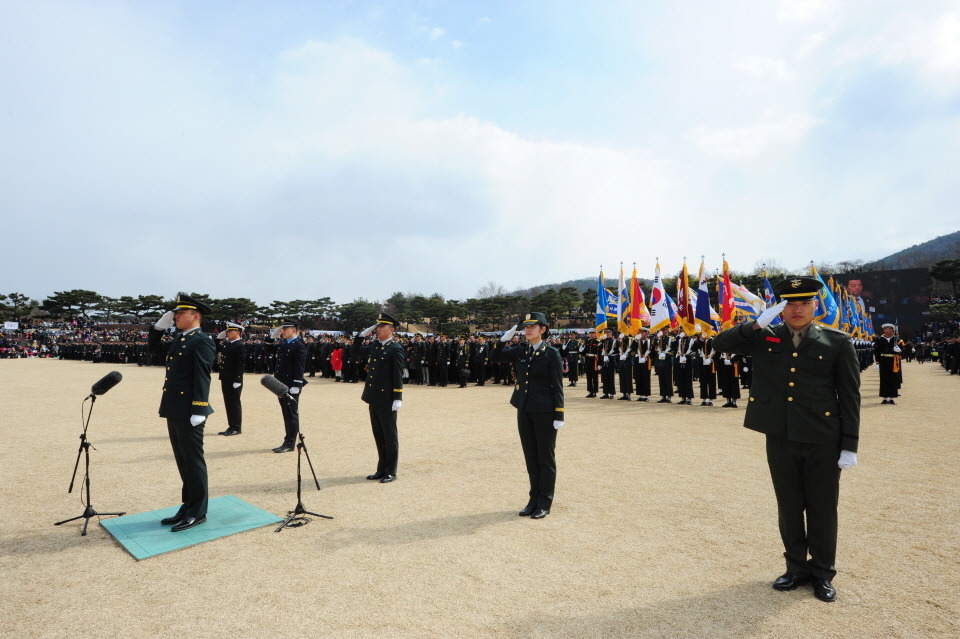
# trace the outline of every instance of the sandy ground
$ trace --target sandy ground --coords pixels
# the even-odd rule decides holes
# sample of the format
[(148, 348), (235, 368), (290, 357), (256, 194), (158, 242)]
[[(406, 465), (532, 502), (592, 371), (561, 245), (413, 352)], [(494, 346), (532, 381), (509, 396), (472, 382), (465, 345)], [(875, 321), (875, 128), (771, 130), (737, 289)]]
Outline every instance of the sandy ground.
[[(398, 481), (384, 485), (363, 479), (375, 466), (375, 451), (359, 386), (312, 380), (301, 399), (302, 426), (323, 490), (305, 484), (305, 507), (335, 517), (278, 533), (262, 528), (137, 562), (93, 519), (87, 537), (80, 537), (81, 521), (54, 527), (53, 522), (83, 513), (79, 490), (66, 494), (82, 429), (81, 401), (110, 365), (48, 360), (0, 360), (2, 394), (0, 492), (0, 637), (261, 637), (297, 635), (343, 637), (960, 637), (960, 447), (956, 411), (960, 382), (935, 365), (906, 364), (904, 398), (894, 407), (880, 406), (876, 371), (864, 373), (860, 465), (842, 477), (837, 603), (819, 603), (808, 588), (781, 594), (769, 586), (783, 568), (772, 489), (765, 464), (762, 436), (742, 428), (743, 410), (587, 400), (582, 386), (567, 390), (567, 423), (558, 437), (558, 482), (553, 513), (539, 522), (515, 515), (526, 502), (526, 478), (507, 387), (407, 387), (400, 419), (401, 460)], [(123, 365), (123, 382), (96, 402), (91, 423), (93, 507), (100, 511), (147, 512), (179, 503), (179, 484), (163, 421), (156, 416), (163, 370)], [(296, 505), (296, 455), (269, 452), (283, 437), (277, 400), (250, 374), (244, 392), (244, 435), (218, 438), (225, 425), (222, 409), (205, 428), (211, 497), (232, 494), (281, 516)], [(222, 405), (216, 381), (213, 406)]]

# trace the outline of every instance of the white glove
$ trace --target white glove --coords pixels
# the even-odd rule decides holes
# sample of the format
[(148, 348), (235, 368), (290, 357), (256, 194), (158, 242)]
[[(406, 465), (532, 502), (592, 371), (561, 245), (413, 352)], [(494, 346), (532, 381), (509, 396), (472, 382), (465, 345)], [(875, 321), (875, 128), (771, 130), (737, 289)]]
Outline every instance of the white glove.
[(224, 330), (217, 334), (216, 339), (220, 340), (225, 339), (226, 335), (226, 331)]
[(893, 350), (895, 354), (896, 353), (901, 353), (902, 351), (902, 349), (898, 346), (894, 346)]
[(609, 356), (604, 355), (603, 360), (604, 362), (608, 362), (609, 360)]
[(724, 359), (723, 362), (726, 365), (731, 365), (732, 363), (730, 359)]
[(558, 430), (563, 427), (564, 423), (563, 421), (555, 420), (554, 420), (553, 424), (554, 428)]
[(585, 346), (580, 346), (579, 350), (577, 351), (581, 353), (584, 352), (585, 348)]
[(242, 383), (236, 382), (238, 383), (233, 383), (233, 388), (236, 389), (240, 388), (242, 385)]
[(838, 461), (838, 466), (840, 469), (847, 470), (851, 469), (857, 465), (857, 454), (854, 452), (842, 450)]
[(360, 336), (362, 337), (366, 337), (372, 334), (373, 332), (376, 328), (377, 324), (374, 324), (360, 332)]
[(679, 361), (681, 363), (686, 363), (687, 359), (686, 356), (680, 356)]
[(743, 372), (747, 372), (749, 371), (749, 367), (744, 366), (743, 368)]
[(787, 300), (781, 300), (778, 304), (764, 311), (760, 314), (755, 323), (755, 325), (761, 329), (769, 325), (783, 310), (787, 304)]
[(402, 400), (393, 400), (391, 410), (395, 412), (399, 410), (401, 408), (402, 404)]
[(708, 357), (703, 359), (703, 363), (704, 365), (708, 365), (712, 364), (712, 358), (711, 358)]
[(200, 415), (191, 415), (190, 420), (191, 425), (194, 427), (198, 426), (204, 423), (206, 419), (206, 416)]
[(620, 357), (620, 360), (626, 360), (627, 356), (627, 354), (622, 354), (618, 357)]
[(167, 311), (157, 321), (154, 326), (157, 330), (166, 330), (174, 326), (174, 311)]
[(510, 341), (517, 331), (518, 326), (515, 325), (503, 334), (500, 338), (500, 342), (505, 342)]
[(288, 392), (292, 395), (298, 395), (301, 391), (300, 387), (291, 387)]
[(661, 352), (661, 353), (658, 354), (659, 359), (661, 360), (665, 360), (666, 358), (666, 353)]
[(276, 327), (278, 328), (273, 329), (270, 334), (271, 339), (278, 339), (280, 338), (282, 329), (280, 327)]
[(647, 360), (647, 358), (645, 357), (640, 357), (638, 360), (639, 363), (645, 363)]

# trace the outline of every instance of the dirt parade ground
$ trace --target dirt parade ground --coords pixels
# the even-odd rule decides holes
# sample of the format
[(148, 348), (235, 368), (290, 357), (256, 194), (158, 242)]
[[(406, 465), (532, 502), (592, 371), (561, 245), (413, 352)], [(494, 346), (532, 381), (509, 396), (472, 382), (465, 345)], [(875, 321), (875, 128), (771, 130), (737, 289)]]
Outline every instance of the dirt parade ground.
[[(742, 428), (743, 410), (586, 399), (583, 387), (567, 388), (566, 424), (557, 437), (558, 480), (553, 511), (539, 522), (516, 516), (526, 502), (527, 481), (508, 387), (406, 387), (400, 417), (400, 463), (397, 482), (386, 484), (364, 480), (376, 467), (376, 453), (360, 385), (313, 378), (301, 397), (301, 423), (322, 490), (305, 481), (303, 499), (306, 508), (335, 517), (275, 533), (275, 526), (255, 529), (137, 562), (94, 518), (82, 538), (82, 520), (55, 527), (53, 523), (84, 512), (79, 488), (67, 494), (82, 429), (81, 404), (93, 383), (113, 369), (85, 362), (0, 359), (2, 414), (0, 636), (21, 638), (108, 637), (563, 637), (960, 637), (960, 441), (957, 415), (960, 381), (935, 364), (906, 364), (903, 396), (895, 407), (880, 405), (876, 370), (864, 372), (859, 466), (842, 475), (836, 603), (819, 602), (808, 587), (785, 593), (770, 589), (784, 565), (762, 435)], [(140, 513), (179, 504), (180, 484), (163, 420), (157, 414), (164, 370), (119, 364), (124, 381), (96, 401), (90, 425), (92, 505), (96, 510)], [(282, 517), (296, 505), (296, 454), (272, 454), (283, 438), (278, 400), (248, 374), (243, 393), (243, 435), (217, 436), (226, 427), (216, 380), (205, 441), (211, 498), (230, 494)]]

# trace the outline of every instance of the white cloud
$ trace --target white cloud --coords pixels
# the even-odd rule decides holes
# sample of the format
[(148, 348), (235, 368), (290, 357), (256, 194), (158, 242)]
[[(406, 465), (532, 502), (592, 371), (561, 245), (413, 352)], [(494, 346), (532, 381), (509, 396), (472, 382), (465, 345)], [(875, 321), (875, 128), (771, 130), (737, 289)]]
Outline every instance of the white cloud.
[(761, 79), (767, 80), (771, 80), (778, 83), (789, 83), (796, 80), (796, 75), (793, 71), (789, 69), (785, 61), (781, 59), (773, 59), (754, 56), (747, 56), (739, 60), (736, 64), (736, 68), (743, 72)]
[(820, 121), (809, 113), (803, 112), (796, 112), (777, 118), (765, 118), (766, 121), (739, 128), (716, 128), (698, 127), (692, 130), (688, 134), (703, 153), (725, 160), (749, 160), (768, 152), (778, 150), (798, 144)]

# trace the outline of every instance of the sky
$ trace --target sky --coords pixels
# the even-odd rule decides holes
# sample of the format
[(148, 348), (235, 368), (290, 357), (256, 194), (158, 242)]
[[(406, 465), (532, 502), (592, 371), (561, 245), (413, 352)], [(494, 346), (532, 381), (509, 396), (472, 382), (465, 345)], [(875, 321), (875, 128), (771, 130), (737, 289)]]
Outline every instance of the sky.
[(0, 0), (0, 208), (5, 232), (0, 290), (42, 299), (56, 291), (86, 288), (111, 297), (196, 291), (218, 298), (247, 296), (261, 304), (296, 299), (383, 300), (397, 291), (465, 300), (492, 283), (508, 290), (598, 275), (617, 276), (620, 266), (650, 279), (658, 258), (665, 275), (678, 273), (685, 257), (692, 272), (720, 269), (724, 255), (733, 270), (748, 272), (765, 262), (797, 270), (809, 263), (875, 259), (960, 228), (960, 1), (921, 0), (531, 1), (93, 1)]

